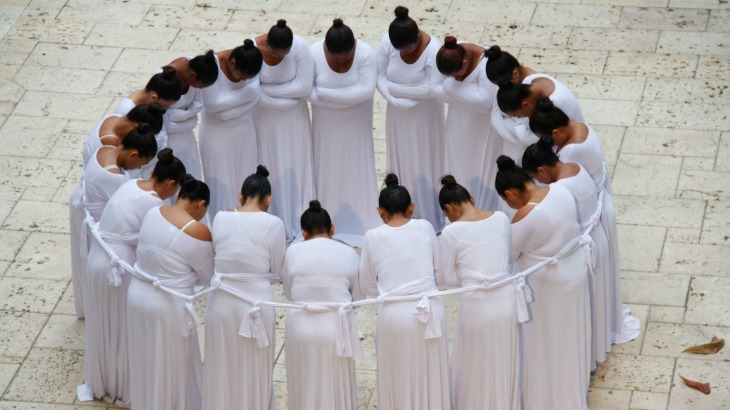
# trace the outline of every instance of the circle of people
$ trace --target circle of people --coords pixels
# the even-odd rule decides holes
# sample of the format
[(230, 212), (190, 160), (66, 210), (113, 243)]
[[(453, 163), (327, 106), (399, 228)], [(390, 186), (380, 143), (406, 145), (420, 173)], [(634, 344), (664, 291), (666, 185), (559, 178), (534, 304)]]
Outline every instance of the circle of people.
[[(444, 45), (425, 32), (401, 5), (376, 51), (336, 18), (323, 39), (310, 46), (280, 19), (268, 32), (229, 50), (176, 59), (153, 75), (145, 88), (134, 92), (92, 130), (84, 146), (81, 181), (69, 200), (73, 289), (77, 316), (85, 318), (84, 384), (78, 387), (79, 400), (102, 399), (136, 409), (274, 409), (275, 308), (288, 308), (284, 340), (288, 409), (341, 410), (358, 408), (355, 360), (362, 357), (353, 307), (377, 302), (377, 402), (379, 410), (495, 409), (586, 410), (590, 371), (606, 359), (612, 345), (636, 338), (640, 326), (621, 304), (615, 211), (599, 136), (584, 120), (577, 98), (559, 80), (522, 65), (508, 52), (446, 37)], [(378, 194), (373, 137), (373, 100), (376, 87), (388, 104), (385, 121), (388, 177)], [(448, 357), (444, 295), (461, 294), (453, 353)], [(205, 369), (200, 354), (194, 298), (208, 296), (205, 318)], [(275, 303), (271, 285), (281, 282), (289, 303)], [(200, 112), (199, 144), (194, 136)]]

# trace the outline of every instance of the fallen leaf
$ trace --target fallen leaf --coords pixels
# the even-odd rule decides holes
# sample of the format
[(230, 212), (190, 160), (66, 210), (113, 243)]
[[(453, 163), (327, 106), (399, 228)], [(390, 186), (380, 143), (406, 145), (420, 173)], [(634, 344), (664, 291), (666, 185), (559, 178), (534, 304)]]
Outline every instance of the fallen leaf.
[(710, 383), (703, 383), (694, 381), (687, 379), (681, 375), (679, 375), (685, 385), (689, 387), (699, 391), (707, 395), (711, 393)]
[(720, 339), (715, 336), (714, 335), (710, 343), (703, 344), (690, 347), (684, 350), (683, 352), (698, 354), (714, 354), (720, 351), (724, 347), (725, 343), (724, 339)]

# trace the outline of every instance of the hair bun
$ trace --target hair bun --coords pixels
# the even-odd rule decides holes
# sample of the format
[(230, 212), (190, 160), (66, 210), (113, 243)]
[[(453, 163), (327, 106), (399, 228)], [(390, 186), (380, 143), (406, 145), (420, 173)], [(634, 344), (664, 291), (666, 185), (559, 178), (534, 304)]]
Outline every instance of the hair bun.
[(311, 211), (318, 212), (322, 210), (322, 208), (321, 203), (317, 200), (311, 200), (309, 203), (309, 210)]
[(537, 111), (545, 113), (548, 113), (554, 110), (554, 105), (552, 101), (551, 101), (549, 97), (540, 97), (537, 102), (536, 107)]
[(389, 173), (386, 177), (384, 182), (386, 187), (397, 186), (399, 185), (399, 181), (397, 175), (393, 173)]
[(457, 185), (457, 181), (453, 175), (446, 175), (441, 178), (441, 184), (445, 187), (451, 188)]
[(342, 19), (341, 18), (337, 18), (333, 20), (333, 22), (332, 27), (337, 28), (344, 26), (344, 23)]
[(554, 144), (554, 141), (551, 135), (547, 134), (546, 134), (541, 137), (540, 138), (536, 144), (538, 150), (543, 152), (548, 153), (552, 152), (552, 148)]
[(278, 19), (277, 22), (276, 27), (279, 28), (283, 28), (287, 27), (287, 23), (285, 19)]
[(152, 130), (151, 126), (147, 123), (139, 123), (136, 129), (139, 134), (148, 134), (152, 132)]
[(394, 12), (397, 20), (404, 20), (409, 18), (409, 9), (403, 6), (397, 6)]
[(258, 165), (255, 173), (258, 176), (260, 176), (265, 178), (269, 176), (270, 174), (267, 168), (263, 165)]
[(176, 70), (174, 67), (170, 66), (164, 66), (166, 67), (162, 67), (162, 75), (163, 79), (168, 80), (172, 80), (176, 75)]
[(166, 111), (166, 109), (160, 103), (156, 102), (149, 103), (148, 110), (148, 113), (154, 116), (159, 116), (163, 115)]
[(501, 49), (498, 45), (494, 45), (484, 51), (484, 56), (489, 59), (496, 59), (500, 58), (502, 53)]
[(508, 90), (514, 87), (514, 85), (510, 80), (509, 78), (504, 78), (500, 80), (498, 84), (498, 88), (501, 90)]
[(254, 44), (253, 40), (249, 39), (245, 39), (243, 43), (243, 46), (244, 50), (250, 50), (254, 48)]
[(203, 57), (205, 62), (210, 65), (214, 65), (216, 64), (215, 59), (215, 54), (213, 50), (211, 49), (205, 53)]
[(188, 174), (186, 174), (183, 179), (181, 183), (181, 189), (186, 191), (190, 191), (194, 190), (197, 186), (197, 181), (192, 175)]
[(505, 172), (514, 170), (516, 165), (513, 159), (505, 155), (500, 155), (497, 160), (498, 170), (501, 172)]
[(175, 158), (173, 154), (173, 149), (168, 147), (164, 148), (157, 153), (158, 164), (159, 163), (163, 165), (170, 165), (174, 162)]
[(457, 38), (453, 36), (446, 36), (445, 39), (444, 43), (444, 47), (448, 49), (456, 49), (458, 46), (457, 42)]

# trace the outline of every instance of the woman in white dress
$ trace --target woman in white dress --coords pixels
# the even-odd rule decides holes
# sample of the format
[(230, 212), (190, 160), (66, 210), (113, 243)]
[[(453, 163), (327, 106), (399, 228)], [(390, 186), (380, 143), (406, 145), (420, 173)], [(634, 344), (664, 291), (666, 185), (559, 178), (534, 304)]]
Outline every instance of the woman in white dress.
[[(534, 296), (534, 301), (530, 306), (530, 320), (522, 326), (522, 405), (525, 410), (551, 409), (572, 410), (587, 410), (587, 395), (590, 373), (591, 333), (591, 320), (588, 278), (588, 266), (583, 250), (576, 249), (530, 275), (526, 280)], [(545, 187), (535, 185), (526, 172), (516, 165), (511, 158), (502, 155), (498, 159), (499, 170), (495, 182), (497, 191), (511, 207), (518, 210), (512, 222), (511, 258), (517, 271), (523, 271), (549, 258), (553, 258), (577, 240), (580, 233), (575, 200), (564, 186), (556, 184)]]
[(212, 192), (209, 214), (211, 219), (221, 210), (229, 209), (236, 206), (238, 188), (244, 179), (254, 171), (257, 163), (257, 153), (256, 132), (253, 120), (253, 111), (259, 99), (259, 73), (263, 61), (261, 53), (251, 39), (245, 39), (244, 44), (233, 49), (217, 52), (216, 59), (219, 72), (216, 83), (201, 90), (203, 108), (199, 132), (200, 152), (204, 177)]
[[(509, 284), (487, 290), (472, 291), (461, 296), (455, 341), (451, 363), (451, 380), (452, 410), (520, 410), (519, 337), (514, 284)], [(477, 209), (475, 201), (466, 188), (458, 184), (453, 176), (447, 175), (441, 181), (443, 185), (439, 194), (439, 203), (444, 213), (451, 223), (445, 227), (440, 237), (441, 263), (440, 282), (447, 286), (464, 287), (493, 283), (509, 277), (510, 253), (510, 221), (504, 213)]]
[(315, 184), (317, 189), (317, 198), (330, 210), (336, 229), (335, 238), (353, 246), (361, 247), (365, 232), (377, 226), (379, 222), (378, 213), (372, 205), (377, 201), (377, 188), (373, 139), (373, 97), (377, 80), (377, 65), (375, 53), (371, 46), (362, 40), (356, 40), (351, 29), (340, 19), (335, 19), (324, 40), (315, 43), (310, 47), (314, 63), (314, 85), (309, 99), (312, 105), (312, 129)]
[[(276, 350), (275, 325), (275, 310), (271, 307), (257, 307), (241, 297), (262, 301), (274, 301), (271, 285), (279, 282), (286, 246), (284, 226), (280, 219), (266, 212), (272, 199), (270, 183), (267, 178), (269, 174), (266, 168), (259, 165), (255, 174), (249, 176), (243, 183), (239, 197), (240, 207), (218, 213), (213, 224), (213, 241), (215, 252), (215, 267), (217, 277), (228, 291), (219, 289), (209, 295), (205, 316), (205, 369), (203, 387), (203, 408), (212, 410), (223, 409), (259, 410), (275, 409), (273, 389), (273, 369)], [(252, 315), (259, 317), (264, 328), (254, 330), (263, 334), (249, 332)]]
[(454, 36), (446, 36), (444, 44), (436, 55), (436, 67), (447, 78), (440, 86), (434, 87), (433, 93), (442, 101), (448, 104), (448, 112), (445, 125), (445, 171), (463, 183), (474, 196), (477, 209), (498, 209), (500, 200), (492, 185), (497, 170), (495, 163), (497, 156), (502, 153), (503, 140), (492, 127), (490, 115), (497, 90), (496, 86), (487, 79), (485, 69), (487, 60), (484, 56), (485, 47), (469, 43), (458, 43)]
[(299, 217), (310, 199), (315, 197), (315, 190), (312, 157), (312, 141), (307, 100), (312, 90), (314, 65), (308, 43), (302, 37), (293, 35), (285, 20), (278, 20), (277, 24), (271, 27), (268, 33), (254, 38), (263, 55), (264, 63), (260, 73), (261, 97), (255, 111), (254, 116), (258, 145), (258, 163), (265, 164), (272, 173), (273, 201), (269, 211), (283, 220), (288, 242), (300, 235)]
[(628, 310), (623, 307), (620, 283), (620, 273), (618, 235), (616, 224), (616, 212), (612, 194), (611, 184), (605, 165), (605, 159), (599, 138), (594, 129), (587, 124), (570, 119), (560, 108), (548, 101), (544, 101), (537, 108), (536, 112), (530, 117), (530, 127), (537, 135), (551, 135), (555, 145), (554, 149), (562, 162), (574, 162), (583, 166), (593, 178), (598, 190), (604, 192), (603, 205), (602, 224), (609, 241), (609, 268), (608, 279), (610, 286), (608, 293), (611, 303), (612, 343), (625, 343), (638, 337), (640, 331), (638, 319), (628, 314)]
[[(129, 408), (129, 389), (126, 320), (126, 298), (131, 275), (115, 263), (98, 242), (92, 238), (86, 270), (85, 294), (88, 306), (85, 321), (84, 366), (84, 385), (79, 388), (79, 399), (83, 401), (98, 398)], [(143, 219), (149, 209), (162, 205), (162, 201), (176, 193), (185, 174), (185, 167), (179, 159), (175, 158), (170, 148), (165, 148), (157, 154), (158, 161), (150, 180), (133, 179), (126, 182), (112, 195), (104, 209), (98, 227), (100, 235), (118, 259), (132, 265), (136, 259), (137, 236)]]
[(192, 295), (194, 286), (208, 283), (213, 274), (214, 252), (209, 229), (198, 221), (205, 217), (211, 192), (205, 184), (189, 176), (182, 182), (176, 205), (151, 208), (145, 216), (138, 236), (137, 259), (127, 296), (127, 329), (129, 352), (129, 370), (131, 405), (132, 409), (197, 410), (201, 408), (202, 363), (196, 328), (198, 319), (192, 303), (177, 295)]
[(399, 175), (404, 184), (411, 189), (416, 207), (414, 216), (429, 221), (437, 232), (441, 231), (444, 219), (438, 206), (436, 187), (444, 169), (444, 104), (432, 95), (432, 89), (442, 83), (445, 78), (435, 66), (435, 56), (440, 47), (439, 41), (419, 29), (417, 23), (409, 17), (407, 8), (399, 6), (395, 10), (396, 19), (390, 24), (388, 35), (384, 36), (377, 50), (378, 76), (377, 88), (388, 103), (386, 117), (387, 170)]
[[(583, 231), (595, 222), (600, 222), (600, 214), (596, 215), (598, 204), (598, 198), (596, 186), (592, 178), (585, 168), (576, 163), (562, 163), (553, 150), (553, 141), (551, 135), (544, 135), (537, 143), (528, 147), (522, 158), (522, 167), (531, 177), (544, 184), (559, 184), (565, 186), (573, 195), (577, 204), (578, 221)], [(592, 266), (589, 282), (591, 291), (592, 331), (592, 369), (596, 362), (604, 362), (607, 358), (606, 353), (611, 351), (611, 312), (613, 301), (608, 294), (611, 289), (608, 262), (608, 240), (602, 224), (598, 223), (592, 227), (591, 234), (593, 250), (589, 262)]]
[[(288, 410), (315, 410), (326, 409), (357, 410), (357, 389), (354, 358), (342, 351), (344, 339), (337, 337), (344, 325), (355, 331), (350, 333), (350, 342), (359, 343), (358, 336), (354, 326), (354, 313), (349, 309), (343, 312), (326, 304), (346, 303), (361, 299), (358, 272), (359, 257), (352, 248), (332, 239), (335, 228), (328, 213), (317, 200), (312, 200), (307, 210), (302, 214), (300, 222), (304, 241), (292, 245), (287, 249), (282, 274), (285, 296), (294, 303), (304, 303), (313, 305), (308, 308), (288, 310), (285, 331), (285, 345)], [(349, 323), (341, 323), (343, 313), (347, 316)]]
[[(441, 297), (425, 297), (411, 301), (389, 302), (380, 304), (377, 319), (376, 347), (378, 370), (377, 388), (378, 408), (382, 410), (399, 410), (406, 409), (433, 410), (450, 409), (449, 373), (445, 316), (445, 307)], [(414, 209), (408, 189), (398, 184), (398, 177), (390, 173), (385, 180), (386, 187), (380, 193), (378, 211), (384, 224), (366, 233), (360, 261), (360, 284), (363, 295), (398, 296), (416, 296), (437, 291), (436, 279), (440, 258), (437, 239), (432, 225), (425, 220), (411, 219)]]

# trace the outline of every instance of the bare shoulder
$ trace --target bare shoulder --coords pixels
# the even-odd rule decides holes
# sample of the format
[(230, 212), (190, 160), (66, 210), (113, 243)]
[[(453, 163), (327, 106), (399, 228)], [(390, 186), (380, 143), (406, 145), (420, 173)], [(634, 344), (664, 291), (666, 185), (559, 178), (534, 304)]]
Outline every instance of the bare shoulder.
[(208, 241), (208, 242), (212, 241), (212, 235), (210, 230), (207, 226), (200, 222), (196, 221), (189, 226), (185, 229), (185, 233), (194, 238), (203, 241)]

